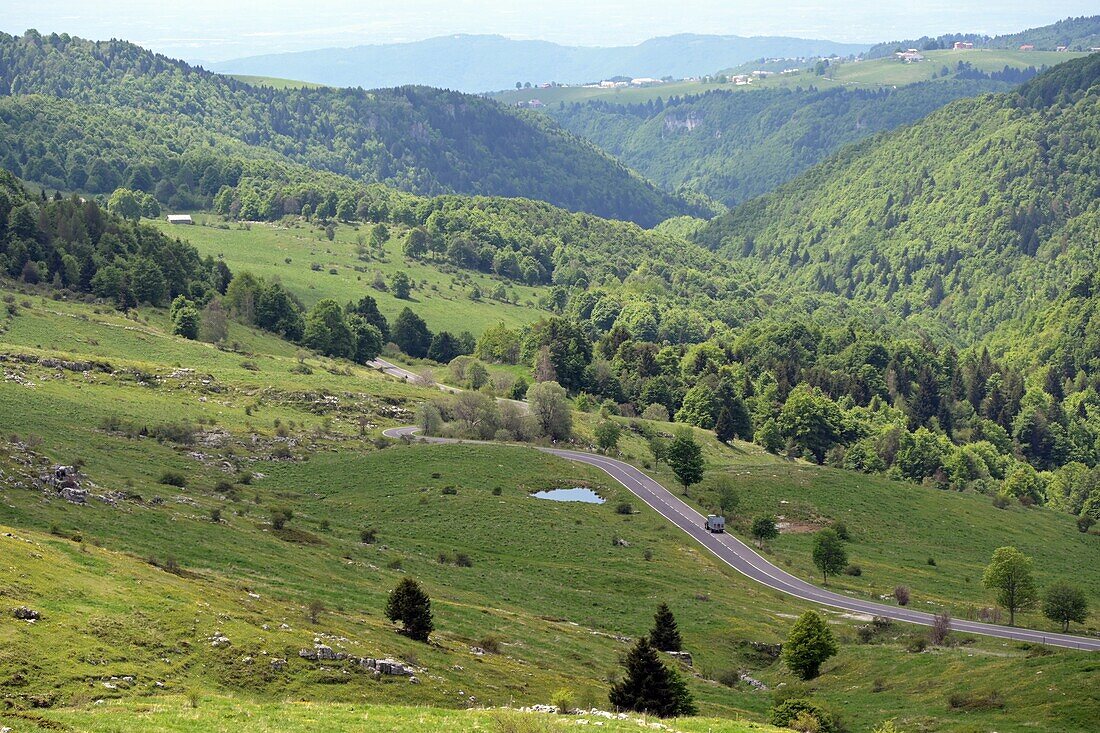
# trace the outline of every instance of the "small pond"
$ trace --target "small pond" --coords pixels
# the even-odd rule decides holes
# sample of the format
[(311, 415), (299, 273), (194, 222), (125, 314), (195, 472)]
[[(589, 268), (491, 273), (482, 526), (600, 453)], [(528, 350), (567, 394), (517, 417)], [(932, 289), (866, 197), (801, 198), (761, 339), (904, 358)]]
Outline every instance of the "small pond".
[(580, 487), (575, 488), (557, 489), (540, 491), (532, 494), (534, 498), (568, 502), (579, 502), (595, 504), (602, 504), (606, 501), (594, 491), (588, 488)]

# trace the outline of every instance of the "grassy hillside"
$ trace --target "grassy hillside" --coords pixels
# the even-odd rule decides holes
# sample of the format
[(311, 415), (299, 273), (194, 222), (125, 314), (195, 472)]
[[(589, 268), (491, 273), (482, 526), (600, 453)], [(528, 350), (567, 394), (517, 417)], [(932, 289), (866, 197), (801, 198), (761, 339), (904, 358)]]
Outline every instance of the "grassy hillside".
[(324, 85), (311, 82), (303, 81), (267, 76), (262, 76), (239, 74), (230, 74), (229, 76), (237, 80), (253, 86), (261, 86), (270, 87), (274, 89), (287, 89), (318, 88)]
[[(506, 90), (488, 96), (508, 104), (528, 103), (535, 98), (547, 106), (590, 101), (602, 101), (614, 104), (637, 104), (679, 96), (693, 96), (720, 89), (736, 92), (745, 92), (763, 89), (827, 89), (840, 86), (870, 89), (898, 86), (942, 78), (942, 69), (946, 65), (952, 72), (961, 61), (984, 73), (1001, 72), (1006, 68), (1020, 70), (1050, 66), (1087, 55), (1087, 51), (1056, 52), (1052, 50), (1027, 52), (1016, 49), (979, 49), (962, 51), (948, 50), (923, 51), (926, 61), (908, 65), (891, 57), (848, 61), (832, 59), (825, 75), (818, 75), (812, 67), (788, 73), (777, 73), (744, 85), (718, 81), (718, 74), (699, 81), (680, 81), (650, 86), (605, 89), (579, 86)], [(752, 72), (752, 68), (741, 67), (720, 72), (727, 75)]]
[[(779, 459), (753, 444), (737, 443), (733, 448), (719, 444), (711, 432), (698, 430), (695, 437), (704, 447), (708, 478), (686, 498), (703, 512), (719, 511), (718, 483), (727, 479), (741, 501), (731, 528), (748, 543), (752, 541), (749, 530), (753, 517), (775, 515), (785, 524), (780, 536), (766, 548), (770, 559), (811, 582), (822, 582), (811, 556), (813, 532), (839, 522), (848, 526), (850, 562), (861, 567), (861, 576), (842, 575), (828, 580), (832, 589), (878, 600), (890, 596), (896, 585), (907, 585), (913, 592), (913, 607), (931, 612), (947, 607), (954, 617), (977, 619), (980, 608), (994, 606), (992, 597), (981, 587), (981, 574), (995, 548), (1013, 544), (1033, 558), (1040, 586), (1065, 577), (1081, 584), (1092, 601), (1092, 614), (1085, 628), (1100, 629), (1100, 574), (1087, 570), (1100, 548), (1100, 537), (1079, 533), (1071, 516), (1051, 509), (1015, 507), (998, 510), (985, 495), (948, 491), (795, 461)], [(628, 431), (621, 449), (636, 462), (651, 461), (645, 442)], [(1017, 619), (1019, 624), (1055, 631), (1058, 627), (1042, 617), (1037, 609)], [(676, 476), (663, 462), (652, 471), (667, 486), (677, 486)], [(653, 424), (657, 430), (667, 429), (667, 425)]]
[[(23, 707), (44, 695), (52, 711), (28, 713), (83, 728), (98, 728), (98, 698), (122, 698), (109, 709), (180, 727), (220, 716), (226, 705), (241, 704), (259, 718), (281, 714), (278, 701), (292, 699), (322, 703), (384, 702), (465, 707), (474, 694), (479, 704), (546, 702), (556, 688), (570, 687), (578, 699), (602, 704), (608, 678), (629, 638), (647, 630), (656, 602), (671, 603), (696, 661), (690, 684), (707, 715), (763, 717), (772, 697), (744, 686), (713, 681), (744, 668), (771, 687), (792, 680), (779, 663), (756, 656), (743, 643), (779, 641), (804, 605), (754, 585), (705, 555), (650, 510), (616, 514), (616, 503), (630, 499), (601, 473), (517, 447), (376, 447), (377, 430), (411, 419), (404, 409), (433, 392), (403, 385), (361, 368), (309, 358), (312, 375), (296, 372), (294, 349), (261, 333), (233, 330), (236, 353), (168, 336), (163, 312), (143, 311), (140, 321), (112, 311), (14, 292), (16, 311), (0, 340), (5, 359), (0, 405), (6, 417), (0, 521), (22, 539), (3, 537), (5, 557), (27, 556), (0, 578), (9, 605), (29, 605), (44, 613), (32, 628), (5, 615), (0, 631), (37, 651), (31, 663), (14, 643), (0, 644), (20, 675), (0, 682), (1, 693)], [(988, 641), (913, 656), (904, 650), (913, 632), (899, 626), (877, 644), (851, 643), (859, 620), (830, 613), (838, 633), (849, 642), (815, 685), (815, 694), (863, 729), (888, 717), (945, 730), (963, 730), (982, 720), (1002, 731), (1025, 730), (1038, 718), (1084, 731), (1097, 703), (1091, 698), (1063, 697), (1088, 672), (1090, 657), (1061, 651), (1046, 656)], [(940, 493), (882, 501), (905, 487), (878, 481), (873, 493), (848, 474), (790, 465), (742, 445), (737, 453), (711, 448), (707, 457), (737, 474), (747, 507), (766, 507), (797, 489), (816, 509), (843, 517), (847, 507), (881, 511), (881, 519), (854, 523), (853, 561), (866, 563), (865, 584), (852, 589), (872, 593), (924, 555), (924, 544), (902, 549), (894, 543), (913, 525), (918, 512), (932, 514)], [(316, 638), (333, 639), (354, 655), (401, 655), (425, 669), (419, 686), (324, 671), (294, 655)], [(428, 648), (394, 635), (378, 610), (389, 587), (410, 574), (426, 584), (436, 606), (437, 644)], [(94, 486), (87, 506), (42, 497), (29, 478), (54, 463), (79, 461)], [(951, 563), (940, 553), (945, 591), (933, 590), (934, 576), (912, 580), (916, 599), (949, 598), (963, 604), (961, 578), (977, 573), (978, 548)], [(604, 506), (552, 504), (528, 496), (539, 487), (591, 485), (609, 500)], [(946, 701), (950, 691), (979, 695), (996, 686), (1005, 697), (1005, 708), (962, 714)], [(1001, 513), (969, 499), (960, 504), (978, 527), (998, 522), (1011, 537), (1025, 517)], [(1050, 552), (1073, 558), (1076, 540), (1053, 518), (1036, 526)], [(780, 538), (775, 550), (801, 572), (804, 538)], [(68, 367), (12, 359), (12, 354), (110, 363), (110, 367)], [(270, 509), (293, 506), (295, 518), (280, 532), (269, 524)], [(501, 642), (501, 654), (472, 654), (489, 634)], [(193, 443), (163, 429), (166, 423), (193, 425)], [(306, 606), (318, 600), (325, 608), (316, 625), (306, 619)], [(185, 479), (184, 487), (159, 483), (169, 470)], [(361, 529), (379, 530), (376, 544), (360, 544)], [(399, 726), (412, 712), (381, 712)], [(269, 657), (289, 658), (288, 668), (274, 672)], [(189, 708), (178, 695), (194, 690), (198, 707)], [(230, 647), (211, 647), (209, 639), (221, 631)], [(459, 552), (469, 556), (471, 568), (452, 563)], [(912, 525), (889, 518), (896, 512), (913, 516)], [(685, 723), (683, 730), (707, 729), (707, 723)], [(221, 509), (220, 522), (211, 522), (210, 509)], [(131, 687), (109, 678), (135, 677)], [(153, 566), (181, 568), (179, 576)]]
[[(467, 330), (477, 335), (489, 326), (502, 322), (514, 328), (548, 315), (536, 305), (546, 290), (479, 273), (449, 268), (445, 271), (425, 263), (406, 260), (400, 252), (404, 233), (396, 230), (381, 252), (374, 250), (364, 259), (359, 254), (359, 241), (367, 228), (337, 227), (334, 240), (327, 240), (323, 229), (306, 225), (290, 228), (259, 223), (227, 226), (215, 216), (196, 215), (201, 225), (183, 229), (158, 220), (154, 225), (170, 235), (181, 236), (196, 247), (203, 256), (211, 255), (226, 262), (233, 271), (248, 271), (266, 278), (277, 277), (309, 307), (322, 298), (334, 298), (343, 304), (369, 294), (376, 299), (383, 314), (392, 321), (405, 306), (411, 307), (435, 330), (449, 330), (455, 334)], [(411, 300), (399, 300), (394, 295), (371, 287), (377, 272), (387, 280), (398, 271), (406, 272), (416, 285)], [(490, 295), (503, 283), (513, 303), (490, 299)], [(470, 298), (475, 288), (485, 295), (476, 300)]]
[[(600, 151), (541, 118), (512, 110), (478, 97), (426, 87), (406, 87), (369, 91), (358, 89), (256, 87), (167, 58), (122, 41), (94, 42), (68, 36), (42, 36), (31, 30), (23, 36), (0, 35), (0, 96), (26, 97), (36, 95), (73, 102), (98, 119), (120, 110), (134, 110), (197, 125), (250, 147), (276, 153), (283, 160), (367, 182), (379, 182), (420, 194), (460, 193), (530, 197), (569, 208), (650, 225), (696, 208), (663, 192)], [(74, 140), (57, 133), (36, 139), (35, 146), (49, 142), (49, 176), (67, 181), (69, 188), (107, 194), (132, 176), (134, 166), (145, 166), (132, 187), (154, 192), (163, 180), (213, 197), (222, 183), (172, 170), (164, 160), (114, 159), (94, 151), (86, 157), (72, 158)], [(18, 151), (0, 150), (0, 159), (20, 158)], [(102, 130), (116, 139), (123, 129)], [(176, 153), (184, 148), (178, 141), (170, 149)], [(173, 192), (161, 190), (166, 202)]]

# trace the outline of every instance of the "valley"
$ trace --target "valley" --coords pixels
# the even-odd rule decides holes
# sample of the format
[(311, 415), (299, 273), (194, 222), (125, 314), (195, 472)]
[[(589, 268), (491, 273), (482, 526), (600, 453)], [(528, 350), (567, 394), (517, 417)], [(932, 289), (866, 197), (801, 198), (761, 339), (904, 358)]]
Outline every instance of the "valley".
[[(134, 43), (28, 30), (0, 42), (0, 731), (417, 730), (540, 733), (591, 726), (610, 731), (865, 733), (1091, 732), (1100, 713), (1095, 660), (1100, 642), (1100, 341), (1095, 274), (1100, 235), (1100, 53), (1088, 53), (1097, 19), (1073, 18), (1010, 35), (950, 34), (903, 42), (923, 59), (905, 64), (888, 43), (862, 44), (738, 86), (727, 80), (757, 63), (737, 58), (708, 80), (596, 89), (554, 86), (484, 96), (413, 84), (374, 89), (323, 86), (270, 64), (353, 57), (349, 48), (249, 59), (248, 77), (217, 74)], [(592, 58), (627, 53), (694, 63), (756, 43), (831, 44), (779, 37), (673, 36), (635, 47), (591, 49)], [(396, 69), (426, 48), (492, 47), (513, 61), (542, 43), (459, 36), (388, 46)]]

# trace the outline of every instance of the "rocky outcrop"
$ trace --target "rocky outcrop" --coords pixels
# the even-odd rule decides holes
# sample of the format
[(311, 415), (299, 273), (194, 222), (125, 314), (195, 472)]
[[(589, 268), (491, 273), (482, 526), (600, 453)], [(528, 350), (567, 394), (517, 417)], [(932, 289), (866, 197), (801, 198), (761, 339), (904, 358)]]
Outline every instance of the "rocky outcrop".
[(40, 613), (36, 610), (34, 610), (25, 606), (21, 606), (13, 609), (13, 615), (16, 619), (32, 621), (37, 621), (40, 617)]
[(693, 658), (690, 652), (680, 651), (670, 651), (665, 654), (679, 661), (689, 667), (693, 667)]

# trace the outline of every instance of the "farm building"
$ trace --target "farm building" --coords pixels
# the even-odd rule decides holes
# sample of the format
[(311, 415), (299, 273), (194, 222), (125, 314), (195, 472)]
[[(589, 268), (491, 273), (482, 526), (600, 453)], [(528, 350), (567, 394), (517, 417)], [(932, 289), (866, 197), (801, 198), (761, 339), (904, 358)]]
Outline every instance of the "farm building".
[(189, 225), (193, 225), (194, 221), (190, 215), (182, 214), (184, 215), (168, 215), (167, 218), (168, 223), (172, 224)]

